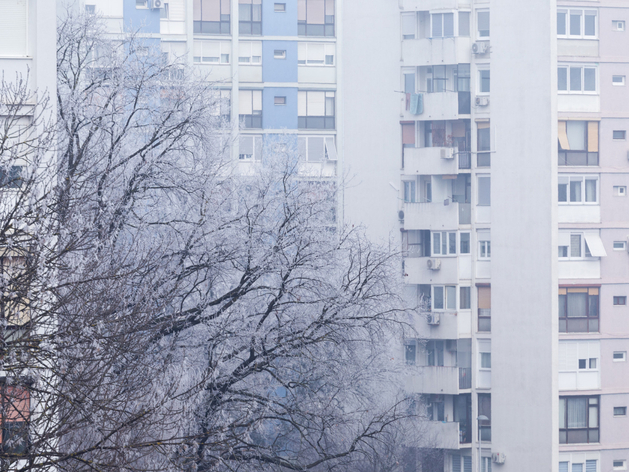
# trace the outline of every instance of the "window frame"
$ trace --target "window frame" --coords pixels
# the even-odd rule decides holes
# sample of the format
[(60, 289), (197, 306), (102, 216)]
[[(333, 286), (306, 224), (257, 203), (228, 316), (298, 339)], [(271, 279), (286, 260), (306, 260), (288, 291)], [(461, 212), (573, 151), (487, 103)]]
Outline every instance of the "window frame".
[[(431, 231), (431, 257), (449, 257), (451, 256), (456, 257), (458, 254), (458, 237), (456, 231)], [(435, 237), (439, 237), (439, 247), (437, 252), (436, 248)], [(454, 236), (454, 252), (451, 251), (452, 236)], [(445, 247), (445, 253), (442, 251)]]
[(613, 306), (626, 306), (627, 304), (627, 297), (625, 296), (613, 296)]
[[(571, 8), (573, 7), (563, 8), (559, 7), (557, 11), (557, 37), (563, 39), (575, 39), (594, 40), (599, 38), (599, 13), (597, 9), (591, 8)], [(579, 30), (579, 34), (571, 34), (571, 12), (580, 12)], [(585, 21), (586, 16), (595, 16), (594, 27), (594, 35), (585, 35), (586, 19)], [(564, 23), (564, 28), (565, 34), (559, 34), (559, 14), (565, 14)], [(586, 13), (592, 13), (593, 11), (594, 15), (586, 15)]]
[[(613, 241), (613, 244), (612, 249), (615, 251), (626, 251), (627, 249), (627, 241)], [(617, 246), (618, 244), (618, 248)]]
[[(627, 131), (625, 130), (613, 130), (612, 133), (612, 139), (615, 141), (626, 141)], [(616, 133), (620, 133), (621, 134), (616, 134)]]
[[(479, 14), (485, 14), (490, 15), (490, 9), (484, 8), (486, 9), (477, 9), (474, 16), (475, 20), (475, 24), (476, 36), (477, 40), (489, 40), (491, 36), (491, 32), (489, 28), (489, 30), (481, 30), (483, 31), (487, 31), (487, 35), (481, 35), (481, 31), (479, 28), (480, 21), (479, 20)], [(490, 26), (490, 16), (489, 16), (487, 20)]]
[[(298, 129), (308, 129), (331, 130), (336, 129), (336, 92), (329, 90), (298, 90)], [(324, 100), (323, 103), (323, 115), (310, 115), (308, 111), (308, 96), (312, 93), (323, 93)], [(309, 118), (312, 123), (315, 118), (318, 120), (322, 119), (323, 126), (312, 126), (308, 124)], [(300, 112), (301, 102), (304, 102), (306, 114), (301, 116)], [(332, 113), (328, 115), (329, 99), (331, 99), (332, 103)]]
[(625, 186), (613, 186), (612, 190), (614, 196), (625, 197), (627, 194), (627, 187)]
[[(336, 63), (336, 43), (310, 42), (300, 41), (298, 44), (298, 66), (317, 67), (334, 67)], [(323, 60), (311, 59), (309, 50), (314, 47), (323, 48)], [(331, 52), (333, 54), (327, 54)], [(329, 60), (330, 56), (332, 60)]]
[[(241, 92), (251, 92), (251, 105), (252, 115), (241, 114), (239, 109), (239, 121), (244, 129), (261, 129), (262, 127), (263, 106), (262, 99), (262, 90), (258, 89), (239, 89), (239, 95), (241, 95)], [(260, 108), (258, 111), (255, 107), (256, 102), (260, 104)], [(255, 96), (258, 92), (260, 94), (259, 102)], [(239, 101), (240, 103), (243, 97), (239, 96)]]
[[(219, 0), (214, 0), (218, 2), (219, 14), (219, 21), (212, 21), (202, 20), (203, 16), (203, 6), (204, 2), (211, 2), (212, 0), (200, 0), (199, 3), (200, 10), (196, 13), (193, 8), (193, 34), (208, 35), (231, 35), (231, 2), (226, 2)], [(218, 22), (218, 32), (214, 31), (204, 31), (205, 28), (210, 29), (211, 24), (214, 24)], [(223, 9), (225, 5), (225, 11), (229, 11), (229, 13), (224, 13)], [(205, 22), (209, 25), (204, 25)], [(198, 20), (195, 18), (201, 18)]]
[[(627, 406), (613, 406), (613, 417), (626, 417), (627, 415)], [(618, 408), (618, 412), (617, 414), (617, 410)]]
[[(322, 0), (324, 11), (323, 10), (324, 24), (314, 23), (308, 23), (308, 1), (312, 0), (298, 0), (298, 36), (327, 37), (336, 37), (336, 0)], [(311, 29), (315, 26), (323, 26), (323, 34), (309, 34), (309, 24)], [(332, 13), (330, 16), (328, 8), (328, 2), (333, 2)], [(300, 19), (303, 13), (303, 19)]]
[[(599, 167), (600, 141), (600, 122), (593, 120), (589, 121), (585, 120), (558, 120), (558, 166), (563, 167)], [(576, 124), (580, 124), (584, 127), (583, 131), (584, 135), (584, 149), (570, 149), (569, 130), (568, 123)], [(562, 136), (565, 139), (569, 149), (562, 149)], [(574, 156), (581, 157), (584, 162), (574, 163)], [(591, 151), (589, 147), (594, 147), (594, 143), (597, 151)]]
[[(262, 20), (263, 12), (261, 0), (244, 0), (244, 1), (249, 3), (242, 3), (242, 0), (238, 0), (237, 5), (239, 11), (238, 20), (238, 34), (242, 36), (262, 36)], [(242, 8), (242, 7), (250, 6), (250, 20), (244, 20), (240, 10)], [(253, 20), (258, 9), (259, 16), (259, 20)], [(247, 29), (250, 31), (243, 31), (243, 25), (245, 30)]]
[[(568, 174), (560, 173), (558, 177), (558, 204), (563, 206), (578, 205), (587, 205), (591, 206), (600, 205), (600, 177), (596, 174)], [(586, 201), (587, 195), (587, 181), (595, 181), (595, 197), (594, 201)], [(572, 200), (572, 182), (581, 182), (580, 191), (581, 200)], [(565, 192), (566, 200), (559, 200), (562, 186), (566, 186)]]
[(275, 2), (274, 5), (274, 12), (277, 13), (285, 13), (286, 11), (286, 3), (281, 3)]
[[(478, 65), (478, 67), (477, 95), (482, 96), (489, 96), (490, 94), (491, 87), (490, 68), (488, 64), (481, 64), (483, 65)], [(486, 80), (487, 85), (487, 89), (483, 91), (483, 85)], [(487, 73), (487, 77), (483, 78), (483, 73)]]
[[(298, 151), (299, 159), (304, 162), (319, 163), (330, 161), (336, 161), (337, 157), (336, 144), (334, 135), (298, 135)], [(310, 139), (322, 139), (323, 153), (320, 159), (318, 158), (313, 159), (310, 155), (311, 147), (309, 143)]]
[[(613, 351), (612, 358), (612, 362), (626, 362), (627, 356), (627, 352), (625, 351)], [(622, 355), (619, 357), (617, 357), (618, 354)]]
[[(624, 32), (626, 28), (625, 27), (626, 25), (625, 20), (612, 20), (612, 31), (620, 32)], [(618, 27), (622, 25), (622, 29)]]
[[(259, 162), (262, 160), (263, 144), (263, 136), (261, 135), (240, 134), (239, 138), (240, 142), (239, 149), (239, 162)], [(247, 154), (241, 153), (243, 148), (242, 143), (243, 139), (252, 139), (252, 154)]]
[[(612, 75), (612, 85), (615, 86), (625, 86), (626, 80), (626, 75)], [(614, 79), (616, 79), (621, 79), (618, 81)]]
[[(596, 444), (600, 443), (600, 395), (576, 395), (574, 396), (559, 396), (560, 406), (560, 413), (563, 408), (564, 416), (563, 421), (560, 415), (559, 424), (559, 444)], [(570, 409), (568, 405), (570, 399), (585, 399), (585, 426), (581, 427), (569, 427), (569, 415)], [(570, 431), (585, 431), (587, 442), (582, 442), (570, 441)], [(596, 413), (596, 426), (589, 426), (593, 422), (591, 417), (593, 409)], [(562, 409), (561, 402), (565, 402)], [(590, 435), (592, 430), (592, 440)], [(562, 437), (562, 432), (565, 435)]]
[[(574, 287), (560, 287), (558, 296), (559, 308), (558, 306), (559, 327), (559, 333), (596, 333), (600, 332), (600, 287)], [(569, 309), (568, 294), (570, 293), (581, 294), (586, 293), (585, 306), (585, 316), (569, 316)], [(573, 325), (585, 325), (588, 330), (576, 329), (569, 329), (571, 320)], [(596, 297), (595, 300), (590, 300), (591, 297)], [(593, 312), (594, 305), (596, 307)]]
[[(458, 305), (458, 291), (456, 285), (441, 285), (437, 284), (431, 286), (431, 305), (432, 311), (439, 312), (456, 312)], [(437, 300), (436, 289), (440, 289), (442, 294), (441, 301), (442, 307), (435, 307)], [(448, 301), (448, 296), (450, 293), (454, 293), (454, 307), (451, 306)]]
[[(557, 69), (558, 71), (558, 93), (564, 95), (600, 95), (599, 81), (600, 83), (598, 64), (586, 63), (563, 63), (558, 65)], [(595, 82), (594, 86), (594, 90), (585, 90), (586, 70), (594, 70), (594, 78)], [(580, 88), (572, 90), (572, 76), (571, 69), (580, 69)], [(566, 80), (566, 89), (559, 88), (559, 82), (560, 70), (566, 70), (565, 74)]]
[[(193, 62), (196, 66), (198, 64), (227, 65), (231, 63), (231, 42), (222, 40), (193, 40)], [(213, 44), (218, 43), (218, 48), (219, 56), (204, 56), (205, 49), (210, 49)], [(200, 55), (194, 55), (199, 52), (202, 54)], [(215, 58), (218, 60), (209, 60)]]
[[(627, 468), (627, 463), (626, 459), (614, 459), (613, 458), (612, 463), (613, 470), (626, 470)], [(621, 464), (616, 464), (619, 463)]]
[(480, 260), (491, 260), (491, 240), (479, 240), (478, 243), (478, 255), (477, 259)]
[[(447, 11), (439, 11), (434, 13), (430, 13), (430, 39), (438, 39), (453, 38), (458, 36), (458, 11), (455, 10), (451, 11)], [(445, 36), (445, 29), (446, 23), (445, 21), (446, 15), (452, 15), (452, 35)], [(441, 16), (441, 36), (435, 36), (434, 32), (435, 16)]]
[[(558, 257), (560, 261), (577, 260), (594, 260), (600, 257), (592, 256), (587, 243), (584, 232), (576, 231), (569, 231), (569, 246), (558, 246)], [(578, 235), (579, 235), (580, 239), (580, 256), (572, 256), (572, 244), (573, 240), (572, 237)], [(566, 257), (561, 255), (562, 251), (561, 250), (562, 247), (567, 247)], [(562, 235), (565, 231), (561, 231)]]

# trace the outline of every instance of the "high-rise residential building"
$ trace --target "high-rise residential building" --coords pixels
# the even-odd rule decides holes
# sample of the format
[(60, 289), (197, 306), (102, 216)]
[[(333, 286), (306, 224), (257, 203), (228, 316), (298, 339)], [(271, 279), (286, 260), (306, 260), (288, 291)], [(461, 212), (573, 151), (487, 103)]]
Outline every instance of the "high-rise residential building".
[(188, 64), (217, 85), (225, 104), (218, 112), (231, 122), (233, 133), (232, 157), (244, 173), (254, 170), (264, 154), (288, 146), (298, 150), (304, 175), (344, 183), (337, 214), (340, 223), (365, 225), (370, 236), (403, 251), (403, 278), (408, 296), (420, 306), (415, 325), (416, 332), (399, 351), (408, 364), (407, 394), (417, 398), (428, 418), (424, 443), (407, 446), (437, 450), (427, 462), (419, 451), (407, 470), (459, 472), (516, 471), (603, 472), (626, 469), (629, 458), (629, 363), (628, 297), (629, 293), (629, 148), (628, 143), (629, 2), (615, 0), (84, 0), (86, 11), (102, 14), (112, 32), (138, 28), (147, 39), (156, 41), (170, 60)]

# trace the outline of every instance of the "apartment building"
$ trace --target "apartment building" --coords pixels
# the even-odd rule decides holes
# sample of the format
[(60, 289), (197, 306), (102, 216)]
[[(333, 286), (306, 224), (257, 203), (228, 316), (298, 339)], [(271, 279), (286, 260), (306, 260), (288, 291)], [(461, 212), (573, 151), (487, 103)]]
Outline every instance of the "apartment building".
[(265, 154), (293, 148), (300, 155), (300, 173), (344, 184), (337, 211), (338, 222), (364, 225), (372, 238), (402, 250), (406, 295), (421, 306), (415, 324), (417, 337), (407, 339), (400, 353), (408, 365), (407, 394), (418, 399), (428, 419), (424, 444), (407, 446), (441, 450), (440, 460), (422, 464), (421, 453), (406, 468), (426, 472), (550, 470), (564, 472), (603, 472), (626, 469), (629, 458), (629, 407), (627, 301), (629, 294), (629, 162), (628, 127), (629, 5), (621, 0), (526, 0), (398, 0), (85, 0), (85, 9), (103, 15), (113, 33), (127, 28), (138, 29), (172, 61), (189, 64), (202, 76), (216, 83), (225, 104), (218, 111), (233, 127), (232, 157), (243, 173), (253, 172)]

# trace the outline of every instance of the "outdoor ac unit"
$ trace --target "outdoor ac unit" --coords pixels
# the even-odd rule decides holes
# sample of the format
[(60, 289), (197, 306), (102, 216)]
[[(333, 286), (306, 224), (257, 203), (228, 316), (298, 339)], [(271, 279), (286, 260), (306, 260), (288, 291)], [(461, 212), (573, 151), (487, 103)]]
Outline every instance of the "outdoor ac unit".
[(403, 210), (399, 210), (398, 213), (398, 218), (401, 222), (402, 220), (403, 222), (405, 215)]
[(439, 270), (441, 265), (441, 260), (439, 259), (432, 259), (432, 258), (427, 260), (427, 266), (429, 270)]
[(492, 453), (492, 462), (499, 464), (503, 464), (504, 463), (506, 458), (504, 453)]
[(440, 153), (440, 157), (443, 159), (453, 159), (454, 157), (454, 149), (452, 148), (441, 148)]
[(489, 98), (487, 97), (476, 97), (475, 102), (476, 106), (482, 106), (482, 107), (490, 105), (489, 104)]
[(438, 313), (432, 313), (427, 315), (427, 321), (429, 325), (439, 325), (440, 323), (440, 314)]
[(151, 7), (154, 9), (163, 9), (164, 7), (164, 0), (152, 0), (152, 2)]
[(472, 50), (473, 54), (484, 54), (488, 52), (489, 48), (489, 42), (485, 41), (480, 41), (482, 42), (475, 42), (472, 46)]

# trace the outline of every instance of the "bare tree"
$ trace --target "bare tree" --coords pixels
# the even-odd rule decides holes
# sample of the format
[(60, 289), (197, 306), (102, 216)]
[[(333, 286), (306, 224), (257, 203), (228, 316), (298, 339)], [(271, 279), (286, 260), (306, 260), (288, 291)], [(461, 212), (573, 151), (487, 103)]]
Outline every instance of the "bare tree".
[[(164, 62), (148, 41), (132, 33), (105, 40), (96, 17), (76, 17), (69, 11), (59, 24), (57, 123), (47, 123), (44, 102), (32, 113), (25, 126), (7, 122), (0, 156), (5, 171), (1, 191), (6, 193), (0, 216), (3, 280), (4, 351), (3, 432), (1, 457), (5, 468), (46, 470), (363, 470), (365, 461), (378, 465), (369, 470), (389, 470), (390, 460), (373, 460), (391, 450), (402, 433), (409, 438), (417, 415), (408, 409), (398, 381), (400, 361), (390, 352), (408, 315), (397, 296), (399, 275), (397, 256), (369, 243), (360, 230), (340, 228), (335, 216), (336, 183), (300, 177), (296, 148), (268, 154), (254, 176), (240, 176), (228, 158), (229, 132), (217, 111), (220, 104), (211, 83), (194, 79), (184, 66)], [(22, 116), (28, 88), (3, 81), (0, 92), (13, 97), (15, 117)]]

